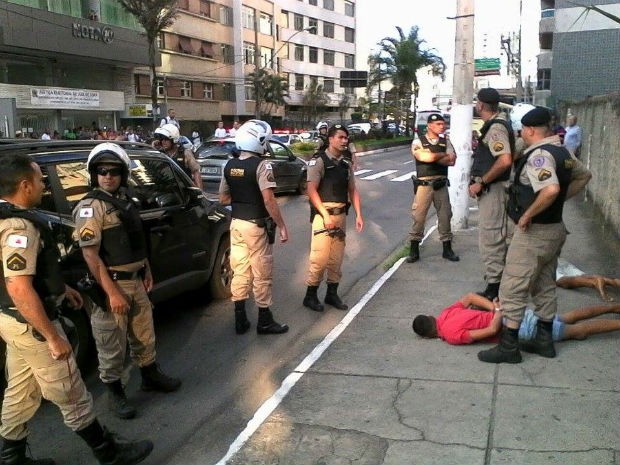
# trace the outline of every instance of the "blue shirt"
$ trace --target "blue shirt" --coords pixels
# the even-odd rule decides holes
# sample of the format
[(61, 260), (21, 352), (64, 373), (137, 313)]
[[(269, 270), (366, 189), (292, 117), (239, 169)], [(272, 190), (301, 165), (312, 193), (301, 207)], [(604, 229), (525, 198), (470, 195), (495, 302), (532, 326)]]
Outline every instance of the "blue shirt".
[(573, 153), (581, 146), (582, 142), (582, 130), (579, 126), (575, 125), (566, 127), (566, 133), (564, 137), (564, 145), (567, 149)]

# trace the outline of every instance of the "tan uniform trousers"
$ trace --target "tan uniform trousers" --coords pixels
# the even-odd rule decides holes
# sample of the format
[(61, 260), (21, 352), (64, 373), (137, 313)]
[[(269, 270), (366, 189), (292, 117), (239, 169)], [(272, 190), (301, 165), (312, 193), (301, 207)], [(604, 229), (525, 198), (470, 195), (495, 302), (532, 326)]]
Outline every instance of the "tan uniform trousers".
[(514, 230), (514, 224), (507, 216), (506, 209), (507, 199), (506, 182), (497, 182), (489, 185), (489, 191), (484, 193), (478, 198), (479, 216), (479, 249), (485, 272), (485, 280), (489, 283), (500, 283), (503, 272), (509, 243)]
[[(53, 360), (47, 342), (40, 342), (32, 336), (32, 326), (19, 322), (11, 316), (0, 313), (0, 335), (6, 343), (6, 367), (7, 387), (4, 393), (0, 431), (0, 435), (7, 439), (16, 441), (25, 438), (28, 434), (27, 422), (32, 418), (40, 405), (42, 397), (56, 404), (60, 409), (65, 424), (73, 431), (81, 430), (91, 424), (95, 419), (91, 394), (87, 390), (73, 356), (66, 360)], [(66, 335), (57, 319), (54, 324), (61, 335)]]
[(439, 238), (442, 242), (452, 240), (451, 223), (452, 213), (448, 190), (447, 186), (437, 190), (433, 190), (432, 186), (419, 186), (412, 205), (412, 213), (413, 221), (410, 236), (410, 240), (415, 241), (420, 241), (424, 238), (425, 223), (428, 212), (432, 202), (437, 212)]
[(552, 321), (557, 311), (556, 284), (556, 271), (558, 259), (567, 234), (563, 222), (553, 224), (531, 224), (525, 233), (516, 227), (507, 255), (506, 264), (499, 291), (499, 297), (502, 304), (505, 317), (516, 322), (521, 322), (530, 294), (534, 305), (535, 313), (541, 320)]
[(268, 243), (266, 229), (252, 222), (239, 219), (233, 219), (230, 226), (231, 244), (231, 251), (230, 260), (233, 276), (231, 283), (232, 300), (236, 301), (248, 299), (252, 287), (255, 303), (260, 308), (266, 308), (272, 306), (273, 245)]
[[(343, 238), (332, 237), (325, 233), (314, 235), (314, 232), (325, 228), (323, 217), (318, 213), (314, 218), (312, 224), (312, 230), (311, 247), (309, 261), (309, 270), (307, 282), (307, 286), (318, 286), (322, 281), (327, 270), (327, 283), (339, 283), (342, 275), (341, 267), (343, 261), (346, 242)], [(346, 213), (336, 215), (330, 215), (336, 226), (346, 232)], [(323, 203), (327, 208), (331, 208), (335, 206), (341, 206), (342, 204)]]
[(133, 280), (120, 280), (116, 282), (131, 307), (126, 314), (117, 314), (96, 306), (89, 307), (91, 324), (98, 354), (100, 379), (105, 383), (110, 383), (121, 380), (126, 357), (127, 340), (129, 341), (130, 355), (135, 364), (141, 367), (149, 365), (154, 362), (156, 357), (155, 346), (155, 336), (152, 312), (152, 305), (145, 290), (142, 280), (138, 278)]

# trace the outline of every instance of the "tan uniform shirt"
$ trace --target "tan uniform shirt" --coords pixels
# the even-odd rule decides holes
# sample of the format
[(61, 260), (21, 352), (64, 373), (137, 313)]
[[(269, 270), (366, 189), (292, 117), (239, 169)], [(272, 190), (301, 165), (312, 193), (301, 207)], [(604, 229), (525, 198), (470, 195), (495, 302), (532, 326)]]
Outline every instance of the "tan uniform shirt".
[[(556, 172), (556, 165), (554, 157), (548, 152), (541, 148), (542, 145), (550, 144), (558, 146), (562, 146), (559, 136), (553, 135), (542, 140), (531, 146), (527, 149), (528, 156), (528, 160), (520, 176), (520, 182), (525, 185), (531, 185), (535, 193), (546, 187), (559, 183)], [(585, 166), (571, 153), (572, 165), (571, 179), (581, 179), (587, 176), (589, 172)]]
[(4, 277), (21, 276), (32, 276), (36, 275), (37, 256), (42, 246), (39, 231), (35, 225), (31, 222), (22, 218), (9, 218), (0, 221), (0, 256), (2, 260)]
[[(325, 171), (323, 160), (321, 157), (317, 157), (310, 160), (308, 164), (307, 175), (307, 182), (315, 182), (318, 186), (322, 178), (324, 177)], [(351, 163), (349, 163), (349, 188), (355, 186), (355, 179), (354, 174), (353, 167)], [(343, 156), (336, 157), (326, 151), (326, 155), (332, 160), (337, 162), (338, 161), (343, 160)]]
[[(103, 230), (118, 226), (121, 222), (118, 210), (112, 205), (101, 200), (89, 198), (81, 200), (75, 208), (73, 214), (75, 225), (75, 229), (73, 235), (74, 240), (78, 242), (80, 247), (96, 246), (101, 244)], [(140, 261), (121, 265), (114, 266), (113, 269), (119, 271), (137, 271), (145, 265), (146, 259)]]
[[(275, 176), (273, 172), (273, 166), (270, 160), (263, 160), (258, 164), (256, 176), (260, 191), (267, 189), (276, 187)], [(219, 188), (219, 194), (230, 195), (230, 187), (227, 182), (225, 176), (222, 176)], [(256, 155), (250, 152), (241, 152), (240, 157), (239, 155), (240, 160), (244, 160)]]
[[(485, 135), (483, 141), (489, 148), (493, 156), (496, 157), (506, 153), (510, 154), (511, 152), (508, 130), (502, 124), (493, 124)], [(490, 119), (498, 119), (507, 120), (503, 115), (495, 115)]]

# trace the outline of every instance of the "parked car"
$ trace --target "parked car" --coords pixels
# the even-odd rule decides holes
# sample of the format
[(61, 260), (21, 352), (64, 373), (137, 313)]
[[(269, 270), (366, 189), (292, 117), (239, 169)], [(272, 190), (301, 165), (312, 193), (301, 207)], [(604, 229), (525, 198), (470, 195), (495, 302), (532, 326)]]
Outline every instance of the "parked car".
[[(294, 155), (289, 148), (279, 141), (270, 140), (268, 146), (268, 152), (263, 156), (272, 162), (277, 187), (276, 192), (294, 191), (298, 193), (305, 193), (307, 165), (304, 160)], [(203, 182), (220, 182), (224, 167), (229, 159), (238, 154), (233, 137), (220, 140), (204, 142), (195, 153), (197, 160), (200, 165)]]
[[(149, 248), (149, 259), (155, 284), (150, 295), (153, 302), (157, 303), (190, 290), (206, 287), (214, 299), (230, 296), (231, 269), (229, 264), (230, 246), (229, 234), (230, 212), (218, 203), (208, 200), (200, 189), (194, 187), (191, 180), (172, 159), (144, 144), (115, 141), (126, 150), (132, 161), (130, 180), (131, 193), (139, 207)], [(52, 226), (61, 255), (61, 264), (65, 281), (73, 287), (86, 274), (87, 268), (81, 252), (72, 239), (74, 224), (71, 211), (82, 197), (91, 190), (86, 164), (88, 154), (99, 141), (26, 141), (0, 144), (0, 155), (17, 152), (28, 153), (39, 164), (44, 175), (45, 188), (39, 210)], [(86, 360), (91, 339), (88, 319), (84, 311), (71, 311), (66, 313), (63, 319), (79, 363), (83, 364)]]
[(297, 134), (294, 134), (274, 133), (271, 138), (271, 140), (280, 141), (284, 146), (289, 146), (295, 143), (302, 142), (303, 140), (301, 136)]
[(366, 135), (370, 132), (371, 127), (372, 127), (370, 123), (352, 123), (347, 126), (348, 131), (352, 134), (360, 134), (362, 133)]

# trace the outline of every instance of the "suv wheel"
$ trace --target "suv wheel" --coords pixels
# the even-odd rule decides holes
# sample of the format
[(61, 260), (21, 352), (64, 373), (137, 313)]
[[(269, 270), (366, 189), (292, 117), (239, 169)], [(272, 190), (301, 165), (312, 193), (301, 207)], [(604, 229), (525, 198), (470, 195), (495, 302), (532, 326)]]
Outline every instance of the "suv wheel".
[(221, 239), (218, 249), (212, 273), (208, 285), (210, 294), (213, 299), (223, 299), (231, 296), (230, 287), (232, 276), (232, 270), (230, 264), (230, 239), (228, 234)]

